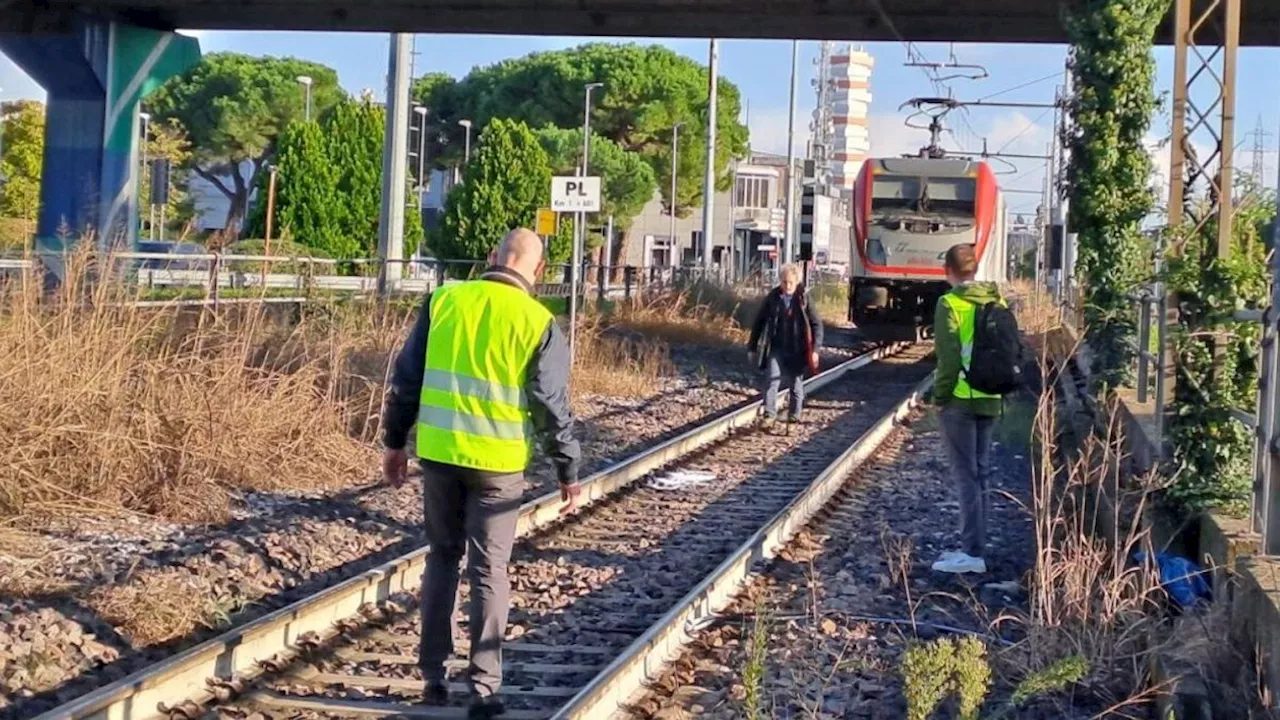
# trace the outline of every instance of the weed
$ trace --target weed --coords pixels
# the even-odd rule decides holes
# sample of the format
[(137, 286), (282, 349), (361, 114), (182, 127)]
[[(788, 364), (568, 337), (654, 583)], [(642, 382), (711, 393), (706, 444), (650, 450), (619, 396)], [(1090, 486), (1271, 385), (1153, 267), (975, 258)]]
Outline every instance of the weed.
[(1061, 659), (1026, 677), (1015, 687), (1009, 701), (1012, 706), (1020, 706), (1037, 697), (1062, 691), (1071, 685), (1081, 681), (1088, 675), (1090, 664), (1083, 656), (1073, 655)]
[(991, 669), (986, 660), (986, 647), (982, 641), (972, 636), (965, 636), (956, 641), (954, 659), (954, 681), (959, 703), (959, 720), (978, 720), (980, 710), (987, 695), (991, 682)]
[(949, 694), (953, 686), (952, 674), (955, 661), (955, 647), (950, 638), (944, 638), (930, 643), (913, 645), (904, 652), (900, 667), (907, 704), (907, 720), (928, 720), (935, 710)]
[[(944, 700), (954, 694), (957, 700), (957, 719), (962, 720), (979, 720), (982, 707), (986, 702), (992, 683), (992, 671), (986, 656), (986, 645), (973, 635), (957, 639), (941, 638), (926, 644), (917, 644), (907, 649), (900, 664), (908, 708), (907, 720), (928, 720)], [(997, 720), (1033, 699), (1062, 691), (1072, 684), (1082, 681), (1089, 672), (1089, 662), (1077, 655), (1063, 658), (1028, 676), (1016, 686), (1010, 698), (991, 714), (986, 716), (987, 720)]]
[(756, 607), (748, 640), (748, 653), (742, 675), (745, 692), (744, 709), (749, 720), (759, 720), (763, 717), (762, 712), (764, 697), (764, 680), (766, 675), (768, 647), (771, 625), (771, 620), (766, 610), (762, 607)]

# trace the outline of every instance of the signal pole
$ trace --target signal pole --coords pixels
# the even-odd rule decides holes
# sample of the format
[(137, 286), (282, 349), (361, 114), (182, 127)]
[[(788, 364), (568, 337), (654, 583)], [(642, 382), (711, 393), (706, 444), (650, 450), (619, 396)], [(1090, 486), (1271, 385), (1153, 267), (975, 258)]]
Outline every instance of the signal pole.
[(391, 291), (402, 274), (406, 177), (408, 134), (409, 74), (411, 34), (398, 33), (391, 36), (389, 59), (386, 122), (383, 165), (383, 177), (378, 247), (381, 264), (378, 279), (379, 294), (384, 295)]
[(709, 273), (712, 263), (712, 253), (714, 230), (714, 209), (716, 177), (717, 111), (718, 39), (712, 38), (709, 43), (709, 98), (708, 105), (706, 165), (704, 184), (703, 221), (701, 244), (701, 263), (704, 273)]
[(796, 183), (794, 137), (797, 97), (798, 55), (798, 41), (793, 39), (790, 87), (790, 99), (787, 152), (787, 183), (786, 212), (786, 226), (784, 232), (782, 252), (779, 259), (779, 265), (790, 262), (793, 256), (795, 219), (794, 210)]

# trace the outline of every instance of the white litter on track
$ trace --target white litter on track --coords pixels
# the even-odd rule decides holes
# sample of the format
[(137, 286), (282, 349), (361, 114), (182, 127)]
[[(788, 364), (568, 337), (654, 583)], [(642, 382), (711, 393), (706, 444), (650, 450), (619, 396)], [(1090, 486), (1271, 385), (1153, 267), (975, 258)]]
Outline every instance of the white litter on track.
[(646, 485), (650, 488), (665, 491), (678, 491), (705, 484), (716, 479), (716, 474), (708, 471), (679, 470), (659, 477), (650, 479)]

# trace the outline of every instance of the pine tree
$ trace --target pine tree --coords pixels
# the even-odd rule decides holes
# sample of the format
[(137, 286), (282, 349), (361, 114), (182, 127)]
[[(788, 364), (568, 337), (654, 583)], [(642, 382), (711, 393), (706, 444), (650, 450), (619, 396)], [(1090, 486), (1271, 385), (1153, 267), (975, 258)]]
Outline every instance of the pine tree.
[[(317, 121), (291, 123), (280, 136), (277, 163), (278, 173), (275, 200), (275, 225), (281, 235), (288, 233), (294, 241), (339, 260), (363, 256), (363, 249), (358, 241), (344, 231), (347, 213), (346, 199), (339, 192), (339, 174), (329, 156), (330, 143)], [(265, 211), (267, 193), (260, 188), (258, 207)]]
[[(367, 98), (340, 103), (325, 121), (324, 128), (329, 145), (328, 154), (338, 174), (338, 191), (346, 205), (342, 229), (360, 244), (365, 255), (371, 257), (376, 255), (382, 186), (382, 169), (385, 128), (385, 110)], [(423, 233), (421, 216), (416, 197), (407, 180), (404, 229), (405, 255), (410, 254), (421, 242)]]
[[(294, 123), (281, 134), (277, 156), (276, 236), (288, 232), (295, 241), (337, 259), (376, 257), (380, 214), (385, 111), (367, 99), (340, 102), (320, 123)], [(406, 255), (416, 249), (423, 236), (421, 214), (407, 182), (404, 233)], [(263, 173), (258, 187), (257, 200), (250, 225), (254, 234), (261, 237), (265, 229), (265, 211), (269, 174)]]
[(498, 118), (491, 121), (480, 134), (478, 147), (464, 173), (462, 185), (450, 193), (439, 233), (434, 234), (432, 248), (437, 257), (448, 259), (483, 259), (509, 230), (519, 226), (532, 227), (539, 207), (545, 204), (549, 192), (551, 173), (547, 153), (525, 123)]

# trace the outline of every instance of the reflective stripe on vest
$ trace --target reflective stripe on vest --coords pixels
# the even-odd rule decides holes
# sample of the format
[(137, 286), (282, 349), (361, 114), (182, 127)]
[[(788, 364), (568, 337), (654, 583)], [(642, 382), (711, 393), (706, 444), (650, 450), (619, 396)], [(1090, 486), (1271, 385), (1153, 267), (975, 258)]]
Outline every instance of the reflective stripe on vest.
[(499, 472), (520, 472), (527, 467), (532, 451), (533, 428), (525, 388), (528, 368), (552, 318), (549, 311), (522, 289), (497, 281), (479, 280), (441, 288), (432, 296), (426, 358), (417, 427), (417, 451), (420, 458), (462, 467)]
[(941, 297), (957, 318), (958, 333), (960, 345), (961, 365), (962, 370), (958, 375), (953, 393), (954, 397), (964, 399), (979, 399), (1000, 398), (1001, 396), (981, 392), (972, 388), (967, 381), (967, 373), (971, 366), (975, 331), (976, 315), (979, 305), (961, 298), (950, 292)]

